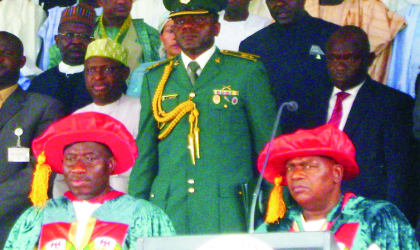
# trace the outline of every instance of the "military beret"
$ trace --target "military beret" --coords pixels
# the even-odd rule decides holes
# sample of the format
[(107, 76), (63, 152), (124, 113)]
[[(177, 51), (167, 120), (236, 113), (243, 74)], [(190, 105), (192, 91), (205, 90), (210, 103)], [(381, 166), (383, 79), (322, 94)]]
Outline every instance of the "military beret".
[(216, 14), (226, 8), (228, 4), (228, 0), (163, 0), (165, 6), (167, 10), (171, 11), (170, 17), (178, 16), (183, 15), (189, 15), (206, 14), (211, 13)]

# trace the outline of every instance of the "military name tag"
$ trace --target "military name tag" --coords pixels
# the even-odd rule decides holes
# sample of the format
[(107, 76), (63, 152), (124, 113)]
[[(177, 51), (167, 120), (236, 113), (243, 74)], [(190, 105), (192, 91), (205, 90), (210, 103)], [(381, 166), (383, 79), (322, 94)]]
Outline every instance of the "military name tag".
[(11, 147), (13, 148), (8, 148), (8, 162), (29, 162), (30, 158), (30, 152), (29, 148), (21, 147)]
[(162, 101), (173, 100), (178, 98), (178, 94), (170, 94), (168, 95), (163, 95), (162, 97)]

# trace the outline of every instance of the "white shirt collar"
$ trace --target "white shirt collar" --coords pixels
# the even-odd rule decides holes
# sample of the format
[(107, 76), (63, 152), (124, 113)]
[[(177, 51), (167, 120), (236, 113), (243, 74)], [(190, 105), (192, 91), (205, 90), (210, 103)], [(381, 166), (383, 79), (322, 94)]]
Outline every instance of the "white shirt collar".
[[(363, 85), (365, 83), (366, 79), (361, 82), (361, 83), (354, 87), (350, 89), (345, 90), (344, 92), (348, 93), (348, 94), (356, 96), (360, 89)], [(342, 90), (334, 86), (333, 92), (332, 95), (333, 96), (340, 92), (342, 92)]]
[(67, 64), (62, 61), (59, 64), (58, 68), (61, 73), (67, 74), (71, 74), (80, 73), (84, 71), (84, 64), (79, 65), (75, 66), (72, 66)]
[(191, 61), (195, 61), (200, 65), (200, 69), (197, 72), (198, 75), (200, 75), (206, 64), (210, 59), (216, 50), (216, 46), (214, 44), (213, 46), (202, 54), (197, 58), (194, 60), (193, 60), (187, 56), (184, 52), (181, 52), (181, 57), (184, 64), (186, 70), (188, 69), (188, 65)]

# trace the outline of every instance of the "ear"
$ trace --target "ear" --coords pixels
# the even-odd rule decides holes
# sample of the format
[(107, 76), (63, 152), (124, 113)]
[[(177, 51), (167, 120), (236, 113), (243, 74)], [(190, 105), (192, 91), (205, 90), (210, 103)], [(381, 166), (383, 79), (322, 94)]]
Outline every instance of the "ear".
[(341, 183), (343, 177), (344, 171), (344, 167), (340, 164), (335, 164), (333, 167), (333, 174), (334, 182), (337, 183)]
[(122, 76), (125, 82), (128, 78), (130, 74), (130, 68), (127, 66), (126, 65), (122, 71), (121, 76), (121, 78)]
[(376, 54), (374, 52), (370, 52), (368, 56), (367, 57), (366, 62), (368, 67), (369, 67), (371, 66), (373, 62), (376, 57)]
[(56, 44), (58, 44), (59, 40), (59, 36), (57, 35), (55, 35), (54, 38)]
[(26, 57), (22, 55), (20, 59), (20, 68), (23, 68), (26, 62)]
[(108, 170), (110, 175), (114, 170), (116, 166), (117, 162), (115, 157), (113, 155), (108, 161)]
[(220, 27), (221, 27), (219, 22), (216, 22), (214, 25), (214, 36), (218, 36), (220, 32)]

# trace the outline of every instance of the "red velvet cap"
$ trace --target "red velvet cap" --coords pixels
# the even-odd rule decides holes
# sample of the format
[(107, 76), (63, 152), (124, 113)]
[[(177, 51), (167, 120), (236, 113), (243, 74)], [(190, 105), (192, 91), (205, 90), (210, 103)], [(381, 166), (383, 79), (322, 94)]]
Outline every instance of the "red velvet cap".
[[(359, 168), (355, 160), (355, 149), (352, 143), (345, 133), (334, 126), (328, 124), (317, 128), (309, 130), (299, 130), (294, 133), (280, 136), (274, 139), (264, 176), (269, 181), (274, 183), (274, 178), (281, 175), (284, 177), (286, 172), (286, 162), (297, 157), (312, 156), (324, 156), (331, 157), (344, 167), (343, 180), (349, 180), (354, 178), (359, 175)], [(265, 159), (269, 144), (267, 144), (259, 156), (258, 163), (258, 168), (261, 172)], [(286, 185), (285, 177), (283, 179), (283, 185)]]
[(138, 153), (135, 141), (131, 134), (121, 122), (107, 115), (94, 112), (87, 112), (85, 113), (73, 114), (53, 124), (39, 137), (33, 141), (32, 146), (33, 151), (37, 158), (44, 150), (46, 158), (46, 164), (50, 165), (53, 171), (61, 174), (63, 171), (62, 163), (63, 159), (63, 151), (65, 146), (75, 142), (83, 142), (88, 141), (104, 143), (110, 148), (117, 162), (115, 169), (111, 174), (120, 174), (126, 171), (134, 165)]

